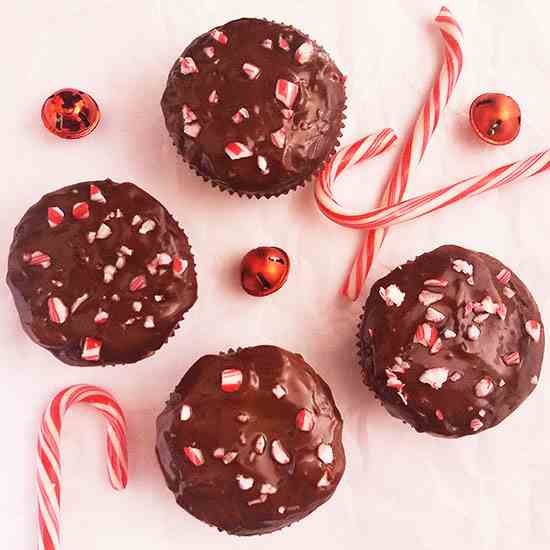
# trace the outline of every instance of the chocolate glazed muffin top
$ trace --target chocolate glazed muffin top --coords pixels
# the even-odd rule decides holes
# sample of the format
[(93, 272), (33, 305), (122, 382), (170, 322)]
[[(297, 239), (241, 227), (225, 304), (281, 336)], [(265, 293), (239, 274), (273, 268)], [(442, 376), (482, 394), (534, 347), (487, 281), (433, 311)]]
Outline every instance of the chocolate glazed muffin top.
[(81, 183), (63, 188), (48, 194), (28, 210), (16, 228), (10, 251), (7, 278), (24, 329), (33, 340), (67, 364), (78, 366), (93, 366), (132, 363), (150, 355), (164, 344), (198, 296), (194, 261), (186, 235), (162, 205), (147, 193), (132, 183), (117, 183), (107, 180)]
[(503, 264), (490, 256), (455, 246), (443, 246), (399, 267), (375, 284), (366, 303), (360, 334), (360, 345), (365, 379), (391, 414), (406, 421), (419, 431), (450, 437), (458, 437), (478, 432), (497, 425), (520, 405), (534, 389), (539, 379), (544, 350), (544, 333), (538, 308), (533, 298), (523, 283)]
[(246, 18), (230, 22), (198, 37), (183, 53), (171, 70), (161, 103), (168, 130), (180, 153), (198, 173), (224, 189), (250, 196), (272, 196), (284, 193), (308, 180), (335, 149), (340, 135), (345, 105), (345, 78), (326, 53), (305, 35), (292, 27), (262, 20)]
[(223, 355), (207, 355), (198, 360), (184, 376), (157, 422), (157, 455), (168, 486), (174, 492), (178, 504), (199, 519), (235, 535), (252, 535), (272, 532), (304, 518), (332, 496), (344, 472), (345, 456), (342, 444), (342, 419), (327, 385), (301, 356), (273, 346), (258, 346)]

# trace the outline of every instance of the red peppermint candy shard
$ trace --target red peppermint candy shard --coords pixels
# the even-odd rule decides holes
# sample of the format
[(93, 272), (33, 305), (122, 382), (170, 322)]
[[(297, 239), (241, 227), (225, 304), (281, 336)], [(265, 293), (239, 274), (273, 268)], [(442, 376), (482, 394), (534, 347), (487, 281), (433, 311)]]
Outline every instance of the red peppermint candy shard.
[(94, 202), (102, 203), (102, 204), (106, 203), (106, 200), (100, 189), (95, 185), (91, 184), (89, 189), (90, 195), (90, 200)]
[(50, 297), (48, 300), (48, 307), (49, 317), (52, 322), (58, 324), (63, 324), (68, 316), (68, 309), (60, 298), (56, 297)]
[(496, 277), (499, 282), (504, 285), (506, 285), (510, 282), (512, 274), (510, 270), (503, 268), (497, 275)]
[(490, 377), (484, 377), (479, 380), (475, 386), (474, 391), (476, 396), (482, 398), (487, 396), (494, 391), (494, 383)]
[(184, 104), (182, 107), (182, 115), (184, 122), (184, 123), (188, 124), (196, 120), (197, 118), (196, 114), (191, 109), (188, 105)]
[(295, 52), (295, 57), (296, 61), (300, 64), (304, 64), (310, 61), (312, 57), (314, 50), (313, 44), (309, 41), (305, 41)]
[(194, 61), (192, 57), (185, 57), (180, 59), (180, 70), (182, 74), (186, 75), (199, 72), (197, 66)]
[(255, 65), (251, 64), (252, 63), (245, 62), (242, 67), (243, 70), (250, 80), (253, 80), (258, 78), (261, 72), (260, 68)]
[(502, 358), (503, 362), (508, 366), (516, 365), (520, 364), (521, 360), (521, 356), (520, 356), (519, 352), (512, 352), (502, 356)]
[(219, 103), (218, 102), (219, 100), (219, 96), (216, 90), (212, 90), (212, 91), (209, 96), (208, 101), (213, 104)]
[(284, 104), (287, 108), (291, 109), (297, 97), (299, 88), (296, 84), (287, 80), (282, 79), (278, 79), (276, 83), (275, 94), (276, 98)]
[(507, 306), (503, 303), (499, 303), (497, 309), (497, 315), (499, 316), (501, 320), (505, 320), (507, 315)]
[(435, 343), (438, 337), (438, 332), (436, 328), (431, 325), (427, 323), (421, 323), (417, 328), (413, 341), (414, 343), (418, 343), (430, 349)]
[(284, 36), (280, 34), (278, 38), (278, 46), (282, 49), (286, 51), (290, 51), (290, 47), (289, 43)]
[(132, 293), (133, 292), (146, 288), (147, 284), (145, 275), (138, 275), (131, 280), (129, 285), (129, 289)]
[(30, 254), (24, 254), (23, 258), (25, 262), (32, 266), (36, 266), (39, 265), (45, 269), (49, 268), (51, 264), (51, 260), (50, 256), (40, 251), (35, 251)]
[(215, 54), (215, 50), (214, 47), (210, 46), (203, 48), (203, 51), (208, 58), (213, 58)]
[(483, 422), (480, 420), (476, 418), (475, 418), (471, 420), (470, 424), (470, 428), (471, 428), (473, 432), (476, 432), (483, 427)]
[(248, 119), (250, 115), (249, 116), (249, 112), (246, 108), (242, 107), (232, 116), (233, 123), (237, 124), (241, 123), (244, 118)]
[(99, 360), (102, 344), (101, 340), (90, 337), (86, 337), (85, 339), (81, 356), (84, 360), (92, 362)]
[(271, 453), (274, 460), (278, 463), (282, 465), (287, 465), (290, 461), (290, 457), (286, 450), (282, 444), (279, 440), (273, 440), (271, 447)]
[(437, 338), (433, 345), (431, 346), (430, 351), (431, 354), (435, 354), (439, 352), (442, 348), (442, 342), (441, 338)]
[(172, 270), (174, 274), (174, 275), (179, 277), (183, 275), (188, 266), (188, 261), (184, 260), (179, 257), (175, 257), (173, 260), (172, 266)]
[(443, 279), (429, 279), (425, 281), (424, 282), (424, 286), (438, 287), (443, 288), (447, 286), (448, 285), (448, 281)]
[(87, 203), (85, 202), (79, 202), (74, 205), (72, 210), (72, 214), (74, 218), (80, 220), (89, 218), (89, 207)]
[(195, 466), (202, 466), (205, 462), (203, 454), (201, 450), (195, 447), (186, 446), (188, 447), (184, 447), (184, 452), (188, 460)]
[(239, 390), (242, 384), (243, 380), (243, 375), (241, 370), (237, 369), (224, 369), (221, 374), (221, 390), (227, 393), (231, 393), (235, 392)]
[(526, 331), (531, 338), (537, 343), (539, 342), (541, 333), (541, 325), (538, 321), (534, 320), (530, 320), (525, 323), (525, 327)]
[(419, 379), (420, 382), (430, 385), (434, 389), (439, 390), (448, 379), (449, 373), (448, 369), (444, 367), (434, 367), (436, 368), (427, 369), (423, 372)]
[(221, 31), (217, 29), (213, 29), (210, 33), (211, 37), (218, 42), (223, 45), (226, 45), (228, 42), (228, 38), (226, 34)]
[(100, 309), (96, 315), (95, 314), (94, 320), (95, 324), (101, 325), (106, 323), (109, 317), (109, 313)]
[(287, 109), (285, 108), (280, 110), (282, 114), (284, 119), (289, 120), (293, 117), (294, 113), (295, 112), (291, 109)]
[(312, 412), (306, 409), (301, 409), (296, 416), (296, 426), (300, 431), (309, 432), (313, 430), (314, 424), (314, 417)]
[(271, 140), (274, 146), (280, 149), (283, 149), (285, 145), (286, 139), (286, 130), (283, 126), (280, 129), (275, 132), (271, 133)]
[(267, 49), (272, 49), (273, 47), (273, 41), (270, 39), (266, 39), (261, 43), (262, 47), (263, 47)]
[(253, 156), (253, 152), (247, 147), (243, 144), (239, 142), (230, 142), (225, 148), (225, 152), (228, 157), (232, 160), (237, 160)]
[(50, 228), (54, 228), (61, 224), (64, 218), (64, 213), (62, 209), (58, 207), (49, 207), (47, 213), (47, 217)]

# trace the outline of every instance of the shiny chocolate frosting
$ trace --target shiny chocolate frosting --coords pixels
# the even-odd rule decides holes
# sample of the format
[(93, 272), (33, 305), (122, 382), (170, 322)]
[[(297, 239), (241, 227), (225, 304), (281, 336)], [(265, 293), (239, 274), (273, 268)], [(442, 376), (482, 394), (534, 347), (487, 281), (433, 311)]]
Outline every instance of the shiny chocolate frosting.
[(342, 444), (342, 419), (328, 386), (301, 356), (273, 346), (258, 346), (224, 354), (204, 356), (191, 367), (178, 385), (157, 421), (157, 455), (168, 486), (174, 492), (177, 503), (198, 519), (234, 535), (252, 535), (272, 532), (304, 518), (332, 496), (345, 470), (345, 456)]
[(10, 251), (7, 278), (24, 329), (35, 342), (47, 349), (63, 362), (77, 366), (91, 366), (132, 363), (150, 355), (162, 346), (177, 327), (184, 314), (197, 299), (197, 284), (194, 261), (187, 238), (176, 222), (159, 202), (132, 183), (117, 183), (107, 180), (80, 183), (49, 193), (27, 211), (16, 228)]
[(482, 431), (498, 424), (518, 407), (534, 389), (538, 382), (544, 351), (544, 333), (538, 308), (532, 296), (520, 279), (499, 261), (487, 255), (455, 246), (443, 246), (399, 267), (375, 284), (366, 303), (360, 333), (362, 364), (365, 380), (391, 414), (407, 422), (417, 430), (447, 437), (459, 437)]
[(224, 189), (250, 196), (272, 196), (287, 192), (312, 176), (335, 148), (342, 129), (346, 97), (344, 77), (323, 49), (295, 28), (259, 19), (245, 18), (227, 23), (200, 36), (188, 46), (171, 70), (161, 104), (168, 130), (180, 154), (198, 173)]

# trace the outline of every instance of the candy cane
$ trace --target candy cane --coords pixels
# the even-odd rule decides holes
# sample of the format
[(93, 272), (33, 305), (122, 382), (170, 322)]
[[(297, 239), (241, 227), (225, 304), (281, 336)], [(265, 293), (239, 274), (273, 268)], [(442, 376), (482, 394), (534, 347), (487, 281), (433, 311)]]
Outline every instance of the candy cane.
[(38, 455), (37, 474), (38, 496), (39, 550), (60, 550), (60, 515), (61, 471), (59, 447), (63, 416), (71, 406), (78, 403), (85, 403), (92, 406), (106, 418), (108, 424), (107, 434), (108, 474), (114, 490), (121, 490), (126, 487), (128, 467), (126, 432), (126, 422), (123, 411), (110, 393), (98, 387), (89, 385), (74, 385), (63, 390), (52, 399), (43, 415), (38, 438)]
[[(403, 148), (400, 157), (386, 186), (384, 194), (380, 202), (380, 207), (390, 206), (401, 201), (405, 192), (411, 172), (422, 160), (430, 138), (438, 125), (441, 114), (449, 101), (462, 70), (463, 54), (462, 47), (463, 37), (461, 27), (449, 10), (443, 7), (436, 19), (445, 47), (444, 61), (427, 99), (420, 112), (415, 125)], [(354, 300), (359, 296), (376, 254), (382, 245), (389, 228), (385, 228), (367, 232), (342, 289), (343, 294)], [(328, 164), (323, 171), (325, 175), (334, 168), (334, 162)]]

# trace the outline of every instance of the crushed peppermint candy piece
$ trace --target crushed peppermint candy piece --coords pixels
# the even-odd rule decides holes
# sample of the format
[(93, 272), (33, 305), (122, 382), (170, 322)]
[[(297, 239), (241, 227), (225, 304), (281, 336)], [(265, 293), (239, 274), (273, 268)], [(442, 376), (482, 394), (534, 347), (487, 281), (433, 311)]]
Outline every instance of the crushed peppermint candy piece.
[(455, 371), (450, 375), (449, 379), (451, 382), (455, 382), (459, 381), (463, 377), (461, 373), (457, 371)]
[(433, 346), (438, 338), (438, 332), (436, 328), (431, 325), (427, 323), (423, 323), (418, 326), (413, 339), (413, 343), (417, 343), (429, 348)]
[(249, 112), (246, 108), (242, 107), (235, 113), (232, 117), (232, 121), (236, 124), (242, 123), (243, 119), (247, 119), (251, 117), (250, 116)]
[(273, 42), (270, 38), (266, 39), (261, 43), (261, 46), (267, 49), (272, 49), (273, 47)]
[(427, 308), (425, 316), (426, 320), (431, 322), (438, 323), (444, 321), (447, 317), (441, 312), (435, 308), (431, 307)]
[(202, 451), (198, 448), (189, 446), (185, 446), (184, 451), (185, 455), (190, 462), (195, 466), (202, 466), (205, 462), (205, 460)]
[(112, 233), (112, 232), (111, 228), (107, 225), (103, 223), (99, 226), (99, 227), (96, 233), (96, 239), (100, 239), (100, 240), (108, 238)]
[(132, 218), (132, 220), (131, 225), (134, 226), (139, 224), (142, 220), (141, 216), (137, 214)]
[(502, 356), (502, 358), (503, 362), (508, 366), (516, 365), (520, 364), (521, 360), (521, 356), (520, 356), (519, 352), (512, 352)]
[(268, 496), (264, 494), (259, 494), (261, 495), (257, 498), (249, 501), (247, 503), (248, 506), (252, 506), (264, 503), (267, 501)]
[(305, 41), (295, 52), (295, 57), (296, 61), (300, 64), (304, 64), (310, 61), (312, 57), (314, 50), (313, 44), (309, 41)]
[(188, 124), (198, 119), (196, 115), (187, 104), (183, 104), (182, 109), (182, 116), (185, 124)]
[(496, 278), (501, 284), (506, 285), (510, 282), (512, 274), (510, 270), (505, 268), (504, 268), (497, 274)]
[(267, 159), (263, 156), (259, 155), (257, 158), (257, 163), (260, 170), (262, 174), (266, 175), (270, 173), (270, 171), (267, 164)]
[(429, 306), (443, 299), (443, 294), (437, 293), (432, 292), (428, 290), (422, 290), (418, 296), (418, 300), (421, 304), (425, 306)]
[(89, 297), (89, 293), (85, 293), (80, 296), (74, 300), (73, 304), (71, 306), (71, 313), (74, 314), (83, 302), (84, 303)]
[(503, 387), (506, 383), (504, 379), (501, 379), (499, 382), (499, 387)]
[(319, 481), (318, 480), (317, 487), (320, 488), (324, 488), (329, 486), (330, 484), (329, 478), (328, 475), (328, 471), (325, 471), (323, 475)]
[(283, 149), (285, 145), (286, 140), (287, 130), (283, 127), (282, 127), (278, 130), (270, 134), (271, 140), (274, 146), (280, 149)]
[(486, 416), (486, 411), (483, 409), (481, 409), (478, 411), (478, 415), (482, 418)]
[(470, 276), (474, 275), (473, 274), (473, 265), (463, 260), (459, 259), (452, 261), (452, 263), (453, 269), (458, 272)]
[(485, 312), (492, 314), (496, 314), (498, 309), (498, 304), (494, 302), (490, 296), (485, 296), (481, 302), (481, 306)]
[(405, 385), (393, 371), (389, 369), (386, 369), (385, 372), (388, 379), (387, 378), (386, 386), (396, 390), (399, 391), (403, 389)]
[(281, 109), (281, 114), (282, 114), (284, 119), (289, 120), (294, 116), (294, 112), (292, 109), (288, 109), (285, 108)]
[(398, 356), (394, 358), (395, 363), (390, 369), (391, 372), (398, 373), (403, 373), (410, 368), (410, 364), (402, 359), (402, 358)]
[(467, 335), (469, 339), (473, 341), (478, 340), (481, 334), (481, 332), (478, 326), (476, 325), (470, 325), (467, 330)]
[(225, 456), (225, 452), (224, 448), (218, 447), (213, 452), (213, 457), (217, 459), (221, 459)]
[(392, 284), (385, 288), (381, 287), (379, 289), (379, 294), (385, 302), (387, 306), (394, 306), (400, 307), (405, 299), (405, 294), (396, 284)]
[(334, 459), (333, 450), (330, 444), (321, 443), (317, 449), (317, 455), (320, 460), (325, 464), (331, 464)]
[(47, 217), (48, 223), (50, 228), (54, 228), (61, 224), (64, 218), (64, 213), (62, 209), (58, 207), (49, 207), (47, 211)]
[(214, 88), (210, 94), (208, 98), (209, 103), (216, 104), (219, 102), (219, 96), (216, 90)]
[(91, 184), (89, 190), (90, 195), (90, 199), (91, 201), (100, 203), (105, 204), (106, 200), (100, 189), (100, 188), (93, 184)]
[(95, 240), (96, 236), (96, 232), (93, 232), (91, 231), (87, 233), (86, 238), (86, 239), (89, 244), (93, 244), (93, 243)]
[(212, 29), (214, 30), (210, 31), (210, 36), (215, 40), (221, 44), (225, 46), (228, 42), (228, 38), (226, 34), (221, 31), (217, 29)]
[(74, 204), (72, 211), (73, 218), (80, 220), (89, 218), (90, 213), (89, 212), (89, 205), (85, 202), (79, 202)]
[(179, 59), (180, 65), (180, 72), (185, 75), (193, 74), (194, 73), (198, 73), (199, 71), (195, 62), (192, 57), (185, 57)]
[(246, 423), (250, 420), (250, 416), (246, 413), (242, 413), (237, 416), (237, 418), (238, 422), (242, 423)]
[(247, 75), (250, 80), (253, 80), (257, 79), (260, 75), (261, 71), (261, 69), (255, 65), (251, 64), (252, 63), (245, 62), (242, 67), (242, 69), (246, 75)]
[(116, 272), (116, 267), (112, 265), (106, 265), (104, 268), (104, 281), (106, 284), (111, 283), (113, 279)]
[(282, 465), (288, 464), (290, 461), (290, 457), (286, 450), (282, 444), (279, 440), (274, 440), (271, 445), (271, 454), (274, 460), (278, 463)]
[(254, 445), (254, 449), (257, 454), (263, 454), (265, 450), (267, 444), (267, 440), (265, 436), (261, 433), (256, 439)]
[(247, 158), (253, 156), (253, 152), (249, 148), (243, 144), (239, 142), (230, 142), (225, 148), (225, 152), (228, 157), (232, 160), (237, 160)]
[(224, 369), (221, 374), (221, 390), (227, 393), (231, 393), (235, 392), (239, 390), (242, 384), (243, 380), (243, 375), (241, 370), (237, 369)]
[(100, 308), (94, 318), (94, 323), (100, 325), (106, 323), (109, 317), (109, 313), (105, 311)]
[(52, 322), (58, 324), (63, 324), (68, 316), (68, 309), (60, 298), (56, 297), (50, 297), (48, 300), (48, 307), (49, 317)]
[(538, 381), (538, 376), (535, 375), (531, 377), (530, 382), (533, 385), (537, 385)]
[(101, 340), (90, 337), (86, 337), (84, 341), (81, 357), (83, 359), (91, 362), (99, 360), (102, 344)]
[(163, 253), (158, 253), (156, 257), (159, 266), (165, 266), (170, 265), (171, 261), (172, 263), (172, 258), (168, 253), (162, 252)]
[(279, 48), (284, 49), (282, 50), (288, 51), (290, 50), (290, 46), (288, 40), (281, 34), (279, 34), (278, 40), (278, 44)]
[(129, 285), (129, 289), (131, 292), (135, 292), (143, 289), (147, 287), (147, 283), (145, 275), (137, 275), (131, 280)]
[(430, 351), (431, 354), (435, 354), (439, 352), (442, 348), (442, 342), (441, 338), (437, 338), (433, 345), (431, 346)]
[(39, 265), (45, 269), (49, 268), (51, 265), (51, 260), (50, 256), (40, 251), (35, 251), (30, 254), (23, 254), (23, 260), (31, 266)]
[(447, 287), (448, 283), (448, 281), (443, 279), (437, 279), (433, 278), (435, 279), (429, 279), (425, 281), (424, 282), (424, 286), (438, 287), (442, 288)]
[(182, 276), (183, 274), (186, 270), (188, 266), (188, 261), (182, 259), (178, 257), (174, 257), (172, 265), (172, 270), (175, 276)]
[(501, 320), (505, 320), (507, 315), (507, 306), (503, 303), (499, 303), (498, 306), (497, 310), (497, 314)]
[(213, 58), (215, 54), (215, 48), (211, 46), (210, 46), (203, 48), (203, 51), (208, 58)]
[(156, 223), (154, 220), (148, 219), (143, 222), (138, 232), (144, 235), (152, 231), (156, 228)]
[(250, 477), (247, 477), (241, 474), (236, 475), (236, 479), (238, 483), (240, 489), (244, 491), (250, 490), (254, 485), (254, 479)]
[(434, 368), (426, 369), (422, 374), (419, 379), (420, 382), (430, 385), (434, 389), (439, 390), (447, 380), (449, 375), (448, 369), (444, 367), (436, 367)]
[(153, 328), (155, 327), (154, 316), (152, 315), (147, 315), (145, 318), (143, 327), (144, 326), (146, 328)]
[(200, 124), (195, 122), (195, 123), (188, 124), (184, 125), (184, 133), (190, 137), (195, 138), (198, 136), (201, 130), (201, 126)]
[(470, 427), (472, 430), (472, 431), (476, 432), (482, 428), (483, 426), (483, 422), (477, 418), (473, 418), (470, 423)]
[(275, 94), (276, 99), (282, 102), (287, 108), (291, 109), (297, 97), (299, 89), (297, 85), (290, 81), (283, 79), (278, 79), (276, 83)]
[(308, 432), (312, 431), (315, 423), (313, 413), (307, 409), (302, 409), (297, 413), (295, 421), (297, 429), (301, 431)]
[(133, 249), (131, 249), (128, 247), (124, 245), (120, 246), (120, 252), (125, 255), (130, 256), (133, 254)]
[(490, 314), (488, 313), (485, 313), (477, 315), (473, 318), (473, 322), (477, 324), (480, 324), (486, 321), (490, 316)]
[[(181, 406), (180, 417), (181, 421), (187, 421), (191, 418), (192, 414), (192, 409), (189, 405), (185, 404)], [(214, 456), (216, 457), (215, 453)], [(222, 451), (223, 453), (223, 448)]]
[(272, 495), (277, 493), (277, 488), (274, 486), (268, 483), (263, 483), (265, 484), (262, 484), (260, 489), (260, 493), (264, 495)]
[(282, 385), (278, 384), (272, 390), (272, 392), (277, 399), (280, 399), (287, 395), (287, 391), (286, 390)]
[(476, 396), (482, 398), (487, 396), (494, 391), (494, 383), (490, 377), (484, 377), (479, 380), (475, 386), (474, 390)]
[(525, 329), (528, 335), (537, 343), (539, 342), (541, 334), (541, 325), (538, 321), (534, 320), (530, 320), (525, 323)]
[(474, 286), (475, 282), (473, 277), (471, 276), (466, 279), (467, 284), (471, 286)]
[(126, 260), (124, 256), (119, 256), (116, 261), (115, 263), (115, 267), (118, 269), (122, 269), (125, 265), (126, 264)]
[(230, 451), (230, 452), (225, 453), (222, 460), (225, 465), (227, 465), (231, 463), (237, 458), (238, 454), (238, 453), (234, 451)]
[(435, 411), (435, 415), (438, 420), (443, 421), (444, 419), (444, 414), (440, 409), (436, 409)]
[(505, 286), (503, 290), (503, 294), (508, 298), (511, 299), (515, 296), (516, 292), (514, 290), (507, 286)]

